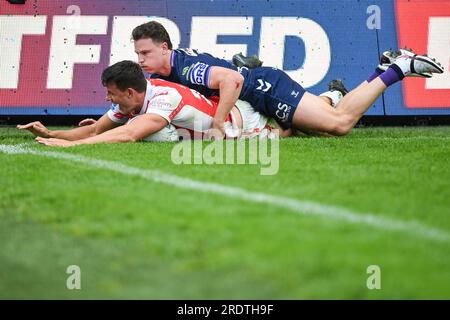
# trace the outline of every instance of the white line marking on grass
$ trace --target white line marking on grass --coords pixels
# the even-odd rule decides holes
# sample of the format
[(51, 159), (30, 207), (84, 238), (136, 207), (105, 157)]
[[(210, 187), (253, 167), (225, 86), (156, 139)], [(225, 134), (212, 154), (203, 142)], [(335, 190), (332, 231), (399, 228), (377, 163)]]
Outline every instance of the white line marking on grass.
[(250, 191), (242, 188), (223, 185), (221, 184), (198, 181), (160, 172), (155, 170), (147, 170), (129, 166), (116, 162), (91, 158), (79, 155), (75, 155), (63, 152), (43, 151), (32, 149), (22, 145), (0, 145), (0, 152), (8, 154), (29, 154), (59, 159), (84, 164), (88, 166), (112, 171), (132, 176), (137, 176), (154, 182), (167, 184), (182, 188), (222, 195), (258, 203), (263, 203), (287, 209), (300, 214), (319, 216), (324, 218), (348, 222), (348, 223), (365, 225), (386, 231), (404, 232), (427, 239), (442, 241), (446, 242), (450, 240), (450, 233), (446, 231), (424, 225), (417, 221), (403, 221), (368, 213), (360, 213), (339, 207), (326, 205), (310, 201), (306, 201), (259, 192)]

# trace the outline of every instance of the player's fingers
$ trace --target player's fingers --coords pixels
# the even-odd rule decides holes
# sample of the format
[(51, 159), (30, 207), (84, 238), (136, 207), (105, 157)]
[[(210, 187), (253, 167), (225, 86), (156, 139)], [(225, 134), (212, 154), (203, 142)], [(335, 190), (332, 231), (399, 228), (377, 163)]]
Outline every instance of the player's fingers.
[(211, 130), (209, 130), (205, 133), (207, 134), (203, 137), (207, 140), (211, 140), (211, 142), (214, 138), (213, 139), (213, 134)]
[(223, 140), (224, 136), (221, 130), (216, 128), (212, 128), (208, 130), (207, 137), (210, 140)]
[(38, 123), (36, 122), (32, 122), (24, 125), (18, 125), (17, 128), (20, 129), (27, 129), (34, 126), (34, 124)]
[(50, 141), (51, 138), (41, 137), (43, 136), (38, 136), (34, 139), (37, 141), (41, 142)]
[(49, 140), (51, 139), (41, 139), (43, 140), (38, 140), (39, 143), (47, 146), (52, 146), (53, 144), (54, 143)]
[(85, 126), (93, 124), (97, 122), (96, 120), (89, 118), (87, 119), (83, 119), (83, 120), (79, 122), (78, 126)]
[(41, 144), (45, 144), (45, 140), (47, 140), (47, 139), (40, 137), (36, 137), (35, 140), (36, 141)]
[(36, 139), (38, 142), (47, 146), (54, 146), (65, 147), (70, 146), (66, 144), (64, 140), (56, 138), (43, 138), (39, 137), (39, 140), (37, 137)]
[(44, 142), (45, 145), (50, 146), (62, 147), (66, 147), (65, 143), (59, 139), (51, 138), (50, 139), (46, 139)]

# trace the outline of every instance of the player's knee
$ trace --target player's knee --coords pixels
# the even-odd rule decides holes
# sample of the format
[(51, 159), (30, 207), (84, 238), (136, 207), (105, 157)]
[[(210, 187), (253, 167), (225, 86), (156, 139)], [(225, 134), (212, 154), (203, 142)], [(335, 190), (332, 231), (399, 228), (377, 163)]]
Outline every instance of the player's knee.
[(332, 134), (336, 136), (344, 136), (351, 132), (352, 127), (338, 127)]
[(351, 132), (351, 131), (353, 127), (353, 121), (350, 117), (343, 115), (345, 116), (341, 116), (337, 117), (335, 122), (333, 128), (330, 133), (336, 136), (344, 136)]

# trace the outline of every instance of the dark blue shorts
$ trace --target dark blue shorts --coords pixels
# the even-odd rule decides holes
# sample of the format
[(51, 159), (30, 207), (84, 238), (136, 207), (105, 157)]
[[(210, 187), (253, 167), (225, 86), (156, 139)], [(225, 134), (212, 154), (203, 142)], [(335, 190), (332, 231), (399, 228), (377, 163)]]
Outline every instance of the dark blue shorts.
[(292, 125), (292, 119), (296, 109), (301, 99), (306, 91), (303, 87), (293, 80), (283, 71), (279, 69), (268, 67), (262, 67), (254, 69), (241, 71), (244, 78), (244, 83), (240, 98), (242, 100), (249, 102), (255, 110), (268, 117), (275, 119), (283, 129), (289, 129)]

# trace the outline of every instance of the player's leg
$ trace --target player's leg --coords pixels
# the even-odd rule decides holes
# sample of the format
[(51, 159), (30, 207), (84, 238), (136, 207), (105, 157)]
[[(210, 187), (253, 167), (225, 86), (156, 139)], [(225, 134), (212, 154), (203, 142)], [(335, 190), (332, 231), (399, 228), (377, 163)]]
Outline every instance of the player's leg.
[(292, 122), (293, 127), (302, 131), (311, 132), (325, 132), (334, 135), (341, 135), (346, 133), (341, 132), (351, 124), (351, 118), (337, 109), (331, 108), (323, 99), (308, 92), (305, 92), (293, 115)]
[[(345, 135), (354, 126), (361, 116), (352, 110), (348, 111), (348, 106), (353, 104), (355, 100), (360, 100), (358, 103), (365, 106), (363, 113), (368, 109), (381, 93), (385, 90), (386, 86), (376, 80), (367, 91), (366, 87), (370, 83), (366, 81), (355, 89), (347, 93), (343, 99), (337, 104), (336, 108), (332, 108), (319, 97), (307, 92), (306, 91), (299, 103), (297, 108), (294, 113), (292, 121), (293, 127), (304, 131), (318, 133), (327, 133), (333, 135)], [(357, 111), (361, 112), (361, 108)]]
[[(267, 68), (258, 75), (268, 83), (277, 83), (260, 101), (254, 102), (253, 106), (258, 105), (262, 105), (262, 107), (257, 107), (256, 110), (265, 110), (267, 115), (275, 120), (284, 130), (292, 128), (309, 133), (325, 133), (333, 130), (329, 125), (340, 119), (337, 115), (336, 109), (330, 104), (331, 100), (335, 106), (347, 91), (341, 81), (332, 81), (329, 86), (329, 95), (320, 97), (306, 92), (298, 83), (294, 81), (286, 74), (280, 70), (271, 68)], [(292, 125), (294, 114), (298, 113), (297, 107), (302, 100), (308, 106), (312, 106), (311, 111), (307, 107), (302, 114), (303, 118), (296, 124)], [(336, 97), (332, 96), (336, 93)]]
[[(436, 60), (425, 55), (416, 55), (414, 52), (403, 49), (401, 49), (397, 55), (387, 62), (395, 62), (387, 67), (383, 63), (383, 59), (389, 51), (385, 52), (383, 56), (380, 64), (373, 75), (356, 89), (343, 98), (337, 108), (341, 112), (353, 118), (353, 127), (359, 119), (373, 103), (376, 99), (386, 88), (395, 83), (402, 80), (405, 76), (422, 77), (431, 77), (433, 73), (443, 73), (443, 68)], [(385, 71), (380, 73), (384, 67)]]
[(293, 126), (300, 129), (304, 128), (311, 131), (326, 132), (335, 135), (344, 135), (348, 133), (362, 116), (385, 89), (391, 85), (401, 80), (406, 76), (412, 76), (436, 73), (443, 73), (443, 68), (435, 60), (423, 55), (419, 55), (403, 54), (396, 59), (394, 64), (388, 67), (385, 72), (371, 77), (349, 93), (342, 99), (335, 110), (331, 110), (327, 108), (322, 99), (309, 93), (305, 93), (300, 101), (292, 119)]
[[(328, 104), (330, 108), (336, 108), (337, 105), (348, 92), (343, 83), (341, 79), (336, 79), (331, 81), (328, 85), (328, 91), (325, 92), (319, 95), (319, 97)], [(301, 130), (297, 129), (292, 130), (292, 135), (295, 136), (313, 135), (314, 136), (331, 136), (324, 132), (313, 131), (304, 129)]]
[[(400, 51), (394, 52), (390, 50), (385, 51), (381, 56), (379, 65), (378, 65), (373, 74), (370, 75), (367, 80), (364, 81), (351, 91), (352, 95), (356, 90), (358, 90), (363, 88), (386, 71), (389, 66), (393, 64), (400, 55), (400, 52), (406, 52), (404, 51), (406, 50), (402, 49)], [(422, 75), (415, 75), (418, 76), (427, 77), (431, 77), (431, 74), (426, 74)], [(414, 54), (412, 51), (408, 51), (409, 55)]]
[[(416, 56), (416, 53), (411, 49), (404, 48), (397, 51), (388, 50), (383, 52), (383, 54), (381, 55), (379, 64), (372, 75), (365, 81), (363, 82), (356, 88), (354, 90), (362, 88), (369, 83), (381, 75), (385, 71), (386, 71), (389, 66), (395, 63), (397, 59), (404, 55), (412, 57)], [(414, 77), (431, 78), (433, 73), (427, 72), (418, 73), (416, 72), (412, 72), (407, 75), (410, 77)]]
[[(401, 49), (397, 51), (388, 50), (383, 52), (383, 54), (381, 55), (379, 64), (372, 75), (370, 75), (368, 79), (360, 84), (359, 86), (353, 89), (353, 91), (361, 89), (378, 77), (385, 71), (386, 71), (388, 67), (396, 62), (398, 58), (405, 55), (411, 57), (417, 56), (412, 49), (408, 49), (404, 48), (406, 49)], [(416, 73), (418, 72), (412, 72), (407, 75), (410, 77), (417, 77), (428, 78), (432, 77), (432, 73), (428, 72)]]

